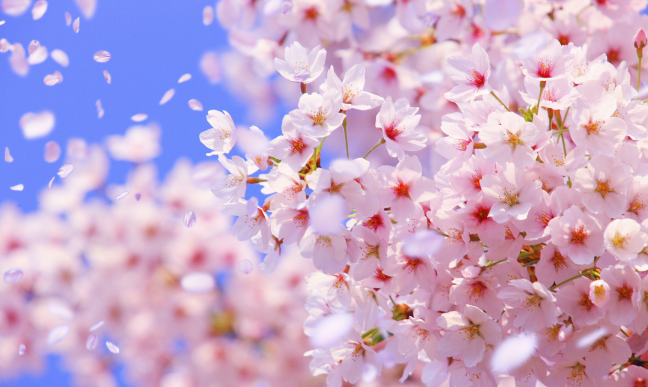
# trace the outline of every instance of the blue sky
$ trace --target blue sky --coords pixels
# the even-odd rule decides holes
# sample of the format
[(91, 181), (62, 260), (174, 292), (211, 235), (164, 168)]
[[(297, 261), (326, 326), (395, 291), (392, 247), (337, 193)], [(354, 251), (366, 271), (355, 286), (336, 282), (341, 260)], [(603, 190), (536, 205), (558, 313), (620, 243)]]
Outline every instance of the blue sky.
[[(74, 19), (82, 14), (73, 0), (49, 1), (48, 10), (41, 20), (33, 21), (29, 11), (17, 18), (0, 13), (0, 20), (7, 20), (0, 28), (0, 38), (6, 38), (10, 43), (19, 42), (26, 48), (31, 40), (37, 40), (50, 51), (59, 48), (70, 57), (70, 66), (63, 68), (51, 59), (32, 67), (27, 77), (20, 77), (12, 71), (8, 61), (10, 53), (0, 54), (0, 153), (8, 146), (15, 161), (9, 164), (0, 157), (0, 202), (11, 201), (18, 203), (26, 212), (37, 208), (38, 193), (45, 188), (62, 164), (62, 159), (50, 165), (42, 159), (46, 141), (57, 141), (64, 150), (69, 138), (80, 137), (90, 142), (102, 142), (107, 135), (120, 134), (134, 124), (129, 118), (135, 113), (145, 113), (162, 128), (162, 155), (155, 160), (161, 173), (165, 174), (179, 157), (187, 157), (196, 162), (206, 160), (207, 149), (198, 140), (199, 133), (210, 127), (205, 118), (208, 109), (227, 110), (238, 124), (255, 124), (246, 120), (246, 110), (242, 103), (229, 95), (223, 86), (210, 84), (199, 68), (199, 59), (209, 50), (224, 51), (229, 49), (226, 34), (216, 21), (210, 26), (202, 25), (202, 10), (207, 5), (215, 6), (215, 1), (182, 0), (129, 0), (113, 1), (99, 0), (95, 15), (90, 21), (81, 17), (80, 31), (76, 35), (65, 23), (64, 15), (67, 10)], [(26, 375), (17, 379), (0, 381), (1, 387), (72, 386), (70, 376), (65, 372), (60, 360), (50, 355), (44, 375)], [(56, 114), (56, 127), (46, 138), (25, 141), (18, 121), (24, 113), (50, 110)], [(130, 163), (112, 161), (109, 182), (122, 182), (130, 168)], [(63, 83), (50, 87), (44, 85), (43, 78), (57, 70), (63, 74)], [(92, 57), (98, 50), (107, 50), (112, 56), (108, 63), (96, 63)], [(170, 88), (176, 88), (174, 99), (162, 106), (158, 105), (162, 95)], [(199, 100), (205, 108), (204, 112), (191, 111), (186, 102), (193, 98)], [(271, 125), (266, 125), (268, 133), (278, 133), (280, 122), (280, 115)], [(98, 120), (95, 101), (101, 99), (106, 115)], [(179, 76), (191, 72), (193, 79), (178, 85)], [(21, 183), (26, 186), (23, 192), (10, 191), (9, 187)], [(113, 77), (110, 86), (104, 79), (103, 70), (108, 70)]]

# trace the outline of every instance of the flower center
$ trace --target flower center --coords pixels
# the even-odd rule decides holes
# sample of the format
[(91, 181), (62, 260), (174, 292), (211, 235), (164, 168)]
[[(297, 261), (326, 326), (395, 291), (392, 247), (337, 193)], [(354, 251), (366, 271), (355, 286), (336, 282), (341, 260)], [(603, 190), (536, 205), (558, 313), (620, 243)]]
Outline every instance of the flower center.
[(383, 226), (383, 222), (382, 219), (379, 214), (377, 214), (364, 221), (363, 226), (364, 226), (376, 232), (379, 227)]
[(585, 226), (581, 226), (576, 228), (572, 231), (572, 236), (571, 241), (572, 243), (583, 244), (585, 243), (588, 237), (589, 232), (583, 227)]
[(302, 138), (298, 138), (300, 139), (289, 139), (288, 142), (290, 147), (291, 153), (291, 154), (300, 153), (300, 155), (305, 148), (306, 148), (306, 144), (304, 143)]
[(395, 123), (392, 123), (392, 124), (384, 129), (385, 133), (386, 136), (393, 141), (396, 141), (396, 137), (403, 132), (401, 130), (397, 128), (396, 127)]
[(478, 88), (480, 88), (484, 86), (485, 82), (485, 78), (483, 74), (474, 69), (473, 69), (468, 72), (467, 79), (469, 83), (470, 84)]
[(477, 172), (471, 175), (471, 182), (473, 185), (475, 189), (481, 190), (480, 180), (483, 178), (482, 174), (478, 172)]
[(524, 145), (523, 143), (518, 136), (518, 134), (513, 133), (509, 131), (508, 131), (504, 134), (503, 140), (506, 144), (507, 143), (514, 151), (516, 147), (518, 145)]
[(543, 211), (539, 213), (536, 213), (536, 221), (544, 227), (547, 227), (548, 224), (551, 219), (553, 219), (553, 216), (549, 213), (545, 211)]
[(567, 263), (565, 257), (557, 250), (555, 250), (553, 257), (552, 256), (551, 261), (556, 271), (562, 270), (563, 269), (567, 267)]
[(543, 98), (545, 101), (556, 102), (557, 98), (556, 97), (556, 93), (554, 88), (552, 87), (550, 88), (545, 88), (544, 92), (543, 93)]
[(503, 203), (505, 203), (509, 205), (509, 207), (520, 204), (519, 200), (518, 199), (518, 192), (505, 188), (504, 187), (503, 192), (504, 197), (499, 196)]
[(475, 337), (479, 335), (479, 327), (471, 324), (460, 329), (465, 335), (466, 333), (467, 338), (471, 340), (475, 338)]
[(463, 140), (459, 139), (455, 141), (455, 148), (460, 151), (466, 151), (467, 147), (472, 141), (468, 140)]
[(308, 213), (306, 209), (301, 209), (303, 210), (299, 210), (298, 214), (293, 217), (293, 221), (296, 226), (300, 228), (305, 227), (308, 219)]
[(569, 37), (565, 35), (561, 34), (560, 34), (557, 39), (560, 43), (562, 45), (568, 45), (570, 41)]
[(326, 235), (322, 235), (318, 237), (317, 242), (320, 246), (321, 247), (326, 248), (330, 248), (332, 244), (332, 238)]
[(393, 187), (392, 188), (393, 191), (397, 198), (404, 197), (410, 198), (409, 195), (409, 191), (411, 184), (406, 184), (399, 180), (397, 185)]
[(643, 211), (645, 208), (644, 202), (640, 199), (640, 195), (636, 195), (638, 196), (635, 196), (629, 207), (628, 212), (632, 212), (637, 215), (639, 215), (638, 213), (639, 211)]
[(589, 295), (586, 293), (582, 293), (580, 298), (578, 302), (578, 305), (580, 305), (582, 310), (584, 310), (588, 311), (594, 306), (593, 302), (589, 299)]
[(588, 124), (583, 125), (583, 126), (586, 130), (588, 135), (597, 134), (599, 134), (599, 131), (603, 122), (603, 121), (600, 120), (592, 122), (591, 119)]
[(485, 221), (488, 217), (490, 210), (489, 208), (482, 206), (478, 206), (472, 214), (477, 220), (480, 224)]
[(319, 13), (316, 7), (311, 7), (307, 9), (306, 9), (304, 13), (304, 19), (314, 21), (318, 19)]
[(542, 78), (550, 78), (553, 67), (552, 61), (543, 59), (541, 57), (538, 63), (537, 75)]
[(594, 192), (598, 192), (604, 199), (609, 193), (614, 193), (614, 188), (610, 187), (610, 181), (608, 180), (603, 181), (599, 180), (597, 182), (597, 187)]
[(622, 235), (621, 233), (617, 232), (616, 233), (613, 239), (612, 238), (612, 243), (615, 248), (622, 248), (628, 245), (630, 238), (628, 234)]
[(327, 114), (327, 110), (322, 108), (323, 107), (318, 107), (317, 111), (311, 111), (311, 113), (309, 116), (313, 121), (313, 125), (323, 125), (323, 123), (326, 119)]
[(481, 297), (485, 290), (487, 290), (487, 286), (485, 285), (480, 281), (479, 281), (472, 284), (469, 289), (468, 292), (469, 299), (474, 301)]
[(627, 283), (624, 283), (623, 286), (617, 288), (616, 290), (618, 294), (618, 301), (620, 301), (625, 300), (630, 301), (634, 291), (634, 289), (630, 287)]
[(605, 299), (606, 291), (604, 286), (603, 285), (599, 285), (594, 287), (594, 295), (597, 302), (600, 302), (604, 300)]
[(392, 278), (392, 277), (387, 275), (383, 273), (383, 269), (379, 267), (375, 269), (375, 277), (381, 281), (385, 282), (386, 281)]

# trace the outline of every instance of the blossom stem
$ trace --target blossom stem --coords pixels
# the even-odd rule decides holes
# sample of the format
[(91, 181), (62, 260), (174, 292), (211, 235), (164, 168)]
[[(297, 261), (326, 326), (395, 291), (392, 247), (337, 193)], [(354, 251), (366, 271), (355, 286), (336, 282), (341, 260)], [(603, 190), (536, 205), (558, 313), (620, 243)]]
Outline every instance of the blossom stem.
[(321, 149), (326, 139), (326, 137), (325, 136), (322, 140), (322, 142), (314, 149), (313, 164), (312, 169), (314, 172), (317, 168), (317, 161), (318, 153), (321, 153)]
[(369, 155), (370, 154), (379, 146), (385, 143), (385, 141), (386, 140), (382, 139), (380, 141), (365, 154), (363, 158), (366, 159)]
[(540, 81), (540, 90), (538, 98), (537, 106), (536, 107), (536, 115), (540, 114), (539, 113), (539, 106), (541, 99), (542, 94), (544, 89), (546, 85), (546, 81)]
[(535, 259), (522, 265), (522, 267), (527, 267), (532, 265), (538, 262), (539, 262), (540, 259), (538, 258), (539, 259)]
[[(640, 80), (641, 80), (642, 60), (642, 50), (639, 50), (638, 48), (637, 53), (639, 61), (638, 72), (637, 91), (638, 93), (641, 85)], [(639, 99), (639, 96), (636, 98)]]
[(277, 163), (281, 163), (281, 160), (278, 159), (272, 156), (269, 156), (269, 157), (273, 162)]
[(302, 94), (306, 94), (307, 90), (306, 89), (306, 83), (301, 83), (301, 90)]
[(397, 305), (393, 299), (391, 295), (389, 297), (394, 306), (396, 307)]
[(347, 134), (347, 121), (346, 114), (342, 124), (344, 131), (345, 140), (346, 150), (347, 159), (349, 160), (350, 158), (349, 154), (349, 150)]
[(504, 258), (504, 259), (497, 261), (488, 263), (484, 268), (486, 269), (494, 266), (500, 263), (507, 261), (507, 258)]
[(579, 274), (559, 283), (554, 285), (549, 288), (550, 291), (555, 291), (555, 289), (565, 284), (574, 280), (590, 273), (593, 269), (594, 268), (590, 268), (585, 270)]
[(493, 91), (491, 91), (491, 95), (493, 95), (500, 104), (505, 107), (505, 108), (509, 113), (510, 111), (510, 110), (496, 95)]
[(256, 177), (248, 177), (247, 182), (249, 184), (257, 184), (263, 182), (267, 182), (267, 180), (258, 178)]

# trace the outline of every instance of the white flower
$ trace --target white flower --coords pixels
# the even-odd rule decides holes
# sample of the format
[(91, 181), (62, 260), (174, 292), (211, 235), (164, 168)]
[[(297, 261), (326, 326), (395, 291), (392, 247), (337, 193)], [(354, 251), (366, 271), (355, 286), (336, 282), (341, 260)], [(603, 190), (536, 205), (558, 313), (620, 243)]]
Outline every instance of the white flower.
[(472, 48), (472, 61), (460, 56), (453, 56), (447, 59), (446, 70), (451, 79), (458, 84), (451, 90), (445, 94), (445, 97), (452, 102), (468, 102), (475, 99), (475, 97), (487, 94), (491, 92), (491, 88), (488, 84), (488, 79), (491, 73), (490, 62), (488, 55), (478, 42)]
[(634, 220), (630, 219), (614, 219), (606, 228), (604, 234), (604, 240), (607, 251), (622, 261), (630, 261), (636, 258), (638, 253), (641, 252), (648, 243), (648, 235), (640, 230), (642, 226)]
[(405, 157), (405, 151), (416, 151), (424, 148), (427, 138), (422, 134), (415, 130), (420, 121), (421, 116), (417, 114), (418, 108), (410, 106), (406, 98), (402, 98), (393, 103), (391, 97), (387, 97), (376, 117), (376, 127), (381, 129), (386, 145), (387, 150), (390, 156), (397, 157), (401, 162)]
[(479, 133), (479, 137), (487, 146), (484, 152), (485, 156), (491, 161), (501, 163), (512, 162), (520, 168), (528, 167), (534, 163), (537, 156), (533, 148), (536, 144), (540, 133), (538, 129), (533, 123), (527, 122), (520, 116), (511, 112), (505, 112), (500, 117), (499, 124), (488, 123)]
[(330, 89), (322, 94), (315, 93), (309, 94), (303, 94), (300, 98), (298, 105), (299, 109), (292, 110), (289, 115), (294, 124), (302, 128), (306, 134), (316, 137), (327, 137), (334, 130), (341, 126), (344, 119), (345, 115), (340, 112), (342, 105), (342, 97), (339, 91), (334, 89)]
[(274, 59), (275, 69), (285, 78), (293, 82), (308, 83), (312, 82), (320, 76), (324, 68), (324, 64), (326, 56), (326, 50), (318, 46), (314, 48), (309, 52), (297, 42), (293, 42), (290, 46), (285, 48), (285, 61), (277, 58)]
[(355, 65), (345, 72), (344, 80), (340, 80), (331, 66), (327, 74), (326, 82), (319, 87), (322, 93), (330, 89), (337, 89), (343, 96), (342, 106), (343, 110), (355, 109), (360, 110), (367, 110), (372, 109), (380, 105), (385, 100), (377, 95), (363, 91), (365, 83), (365, 68), (360, 65)]
[(216, 110), (209, 110), (207, 117), (207, 121), (211, 124), (212, 128), (202, 132), (200, 135), (200, 141), (207, 147), (213, 151), (207, 154), (208, 156), (229, 153), (236, 143), (237, 137), (234, 123), (229, 113), (225, 111), (221, 112)]

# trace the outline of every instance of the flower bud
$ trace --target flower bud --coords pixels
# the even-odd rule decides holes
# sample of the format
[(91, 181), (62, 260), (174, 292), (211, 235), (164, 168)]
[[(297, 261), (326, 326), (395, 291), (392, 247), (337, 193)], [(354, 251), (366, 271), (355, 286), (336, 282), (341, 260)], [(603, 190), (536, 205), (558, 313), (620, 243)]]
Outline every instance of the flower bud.
[(647, 44), (648, 46), (648, 39), (644, 30), (643, 29), (639, 29), (635, 35), (633, 39), (634, 43), (634, 45), (638, 50), (642, 50)]

